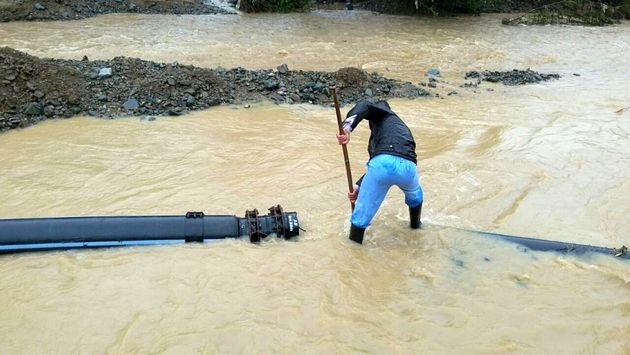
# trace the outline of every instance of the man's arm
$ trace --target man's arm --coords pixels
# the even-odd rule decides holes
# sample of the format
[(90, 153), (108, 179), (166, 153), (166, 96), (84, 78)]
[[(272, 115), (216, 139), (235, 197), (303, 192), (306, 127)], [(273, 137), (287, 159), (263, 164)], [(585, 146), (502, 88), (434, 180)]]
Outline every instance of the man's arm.
[(348, 132), (352, 132), (358, 125), (362, 120), (367, 118), (369, 113), (369, 102), (365, 101), (360, 101), (348, 112), (346, 118), (343, 123), (344, 131)]

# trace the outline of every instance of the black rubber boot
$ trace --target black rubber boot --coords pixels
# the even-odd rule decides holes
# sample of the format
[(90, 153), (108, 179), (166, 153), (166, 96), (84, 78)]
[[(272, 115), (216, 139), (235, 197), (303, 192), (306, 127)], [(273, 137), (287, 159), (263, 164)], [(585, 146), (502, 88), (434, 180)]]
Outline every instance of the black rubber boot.
[(365, 228), (359, 228), (352, 224), (350, 230), (349, 239), (360, 244), (362, 244), (364, 236), (365, 230)]
[(420, 217), (421, 216), (422, 202), (418, 206), (413, 208), (409, 208), (410, 222), (410, 226), (412, 229), (416, 229), (420, 228), (421, 224)]

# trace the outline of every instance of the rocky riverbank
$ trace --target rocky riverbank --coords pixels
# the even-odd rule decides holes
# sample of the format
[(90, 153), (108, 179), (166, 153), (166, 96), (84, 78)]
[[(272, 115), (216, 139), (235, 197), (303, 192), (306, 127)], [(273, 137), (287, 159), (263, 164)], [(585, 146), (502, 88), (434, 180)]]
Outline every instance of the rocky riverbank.
[(509, 86), (522, 85), (536, 83), (543, 81), (556, 80), (560, 78), (560, 74), (552, 73), (548, 74), (535, 72), (529, 69), (525, 70), (519, 70), (515, 69), (510, 71), (484, 71), (480, 72), (476, 71), (470, 71), (465, 74), (465, 79), (477, 79), (479, 84), (482, 81), (497, 83), (501, 83)]
[(271, 100), (277, 103), (309, 103), (329, 106), (332, 101), (329, 90), (332, 85), (337, 86), (341, 103), (353, 103), (360, 99), (382, 99), (396, 97), (412, 98), (429, 95), (428, 91), (411, 83), (386, 78), (376, 73), (370, 74), (356, 68), (344, 68), (335, 72), (295, 71), (282, 64), (275, 70), (248, 70), (243, 68), (227, 69), (220, 68), (208, 69), (174, 63), (157, 63), (133, 58), (119, 57), (106, 61), (42, 59), (5, 47), (0, 49), (0, 131), (29, 126), (42, 120), (83, 115), (102, 117), (180, 115), (193, 110), (199, 110), (222, 104), (245, 104), (265, 100)]
[(15, 21), (52, 20), (73, 20), (86, 18), (109, 13), (134, 13), (157, 14), (221, 14), (232, 13), (218, 7), (207, 4), (204, 0), (105, 0), (89, 1), (67, 0), (0, 0), (0, 22)]

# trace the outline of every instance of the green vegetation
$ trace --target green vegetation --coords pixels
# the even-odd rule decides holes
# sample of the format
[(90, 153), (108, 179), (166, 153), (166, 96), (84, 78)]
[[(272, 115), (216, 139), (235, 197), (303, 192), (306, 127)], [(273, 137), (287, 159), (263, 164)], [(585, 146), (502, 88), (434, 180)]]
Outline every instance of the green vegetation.
[(486, 12), (493, 11), (497, 5), (497, 0), (434, 0), (436, 1), (428, 0), (418, 1), (418, 11), (423, 12), (428, 12), (435, 15), (440, 15), (460, 13), (480, 14), (482, 12)]
[(519, 24), (534, 25), (557, 24), (566, 24), (596, 26), (603, 26), (613, 24), (624, 18), (630, 18), (630, 0), (610, 0), (606, 2), (583, 0), (566, 0), (562, 1), (550, 2), (534, 9), (524, 16), (503, 20), (504, 24), (512, 25)]
[(240, 5), (240, 10), (246, 12), (288, 12), (299, 11), (304, 9), (310, 4), (311, 0), (241, 0)]

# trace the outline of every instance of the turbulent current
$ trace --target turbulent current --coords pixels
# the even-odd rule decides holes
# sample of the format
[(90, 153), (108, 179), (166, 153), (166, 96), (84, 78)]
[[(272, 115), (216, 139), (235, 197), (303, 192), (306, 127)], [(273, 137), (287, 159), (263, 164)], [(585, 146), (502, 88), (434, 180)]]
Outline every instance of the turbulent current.
[[(392, 108), (408, 123), (417, 141), (418, 167), (425, 196), (422, 230), (410, 231), (402, 193), (393, 188), (366, 234), (367, 241), (361, 248), (347, 241), (349, 207), (342, 152), (335, 139), (336, 119), (332, 107), (254, 103), (250, 106), (223, 106), (178, 117), (144, 121), (137, 118), (101, 119), (82, 117), (47, 122), (0, 135), (0, 217), (89, 215), (180, 214), (190, 211), (243, 216), (245, 210), (281, 204), (286, 210), (297, 211), (304, 231), (297, 242), (271, 241), (254, 246), (243, 239), (206, 244), (6, 255), (0, 257), (0, 353), (314, 353), (567, 353), (630, 354), (630, 263), (603, 255), (571, 256), (527, 251), (462, 230), (472, 229), (611, 247), (630, 245), (630, 111), (614, 112), (630, 105), (630, 23), (601, 28), (567, 27), (504, 27), (497, 16), (422, 19), (340, 11), (285, 15), (175, 16), (153, 15), (108, 15), (80, 21), (0, 23), (0, 44), (41, 57), (107, 59), (122, 55), (163, 62), (179, 62), (204, 67), (274, 68), (284, 62), (292, 69), (335, 71), (341, 67), (354, 66), (418, 84), (427, 82), (426, 70), (439, 67), (441, 80), (432, 97), (391, 101)], [(465, 71), (529, 69), (560, 74), (560, 80), (514, 87), (482, 82), (478, 87), (463, 87)], [(349, 146), (351, 166), (356, 178), (366, 170), (368, 125), (358, 127)]]

